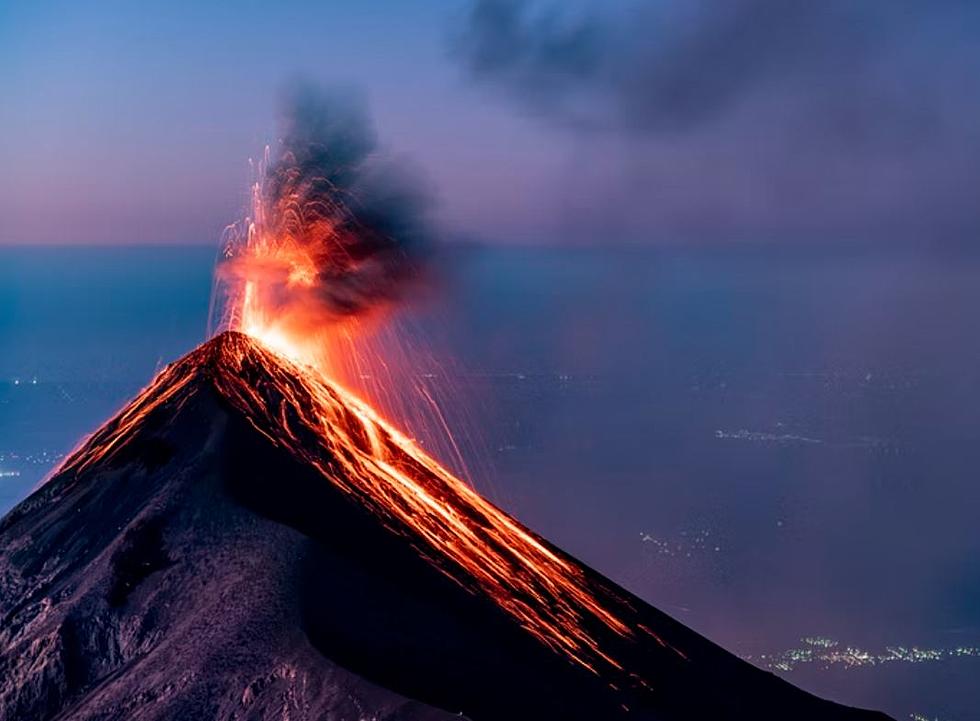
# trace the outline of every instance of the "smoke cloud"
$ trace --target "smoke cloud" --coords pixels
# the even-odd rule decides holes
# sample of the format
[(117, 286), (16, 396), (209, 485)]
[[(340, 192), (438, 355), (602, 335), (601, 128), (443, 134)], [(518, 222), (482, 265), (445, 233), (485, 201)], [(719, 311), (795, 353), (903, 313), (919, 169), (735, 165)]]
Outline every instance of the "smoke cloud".
[[(980, 214), (965, 189), (980, 182), (980, 5), (962, 0), (868, 0), (860, 3), (847, 0), (704, 0), (561, 5), (513, 0), (476, 0), (454, 41), (455, 53), (474, 81), (497, 89), (537, 117), (589, 138), (590, 145), (619, 145), (622, 172), (616, 194), (632, 194), (634, 213), (640, 193), (657, 205), (640, 213), (660, 227), (687, 227), (714, 220), (718, 225), (871, 228), (912, 223), (920, 228), (980, 229)], [(613, 160), (590, 162), (607, 186)]]
[(220, 272), (226, 278), (253, 281), (262, 294), (263, 312), (284, 319), (301, 317), (305, 327), (314, 328), (342, 318), (361, 316), (399, 300), (423, 277), (431, 243), (425, 216), (428, 204), (421, 182), (410, 169), (380, 154), (365, 107), (354, 97), (301, 85), (287, 94), (281, 139), (266, 163), (253, 200), (251, 239), (240, 237)]

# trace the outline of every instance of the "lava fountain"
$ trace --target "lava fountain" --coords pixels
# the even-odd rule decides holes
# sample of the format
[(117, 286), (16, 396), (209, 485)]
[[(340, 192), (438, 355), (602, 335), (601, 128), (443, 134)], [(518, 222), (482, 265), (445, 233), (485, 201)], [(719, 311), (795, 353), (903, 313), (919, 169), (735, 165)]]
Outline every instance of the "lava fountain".
[(280, 149), (274, 158), (268, 149), (255, 169), (257, 176), (250, 189), (250, 209), (245, 219), (226, 228), (216, 286), (218, 328), (244, 331), (290, 358), (315, 366), (330, 377), (348, 380), (374, 360), (362, 345), (379, 328), (382, 317), (422, 280), (428, 246), (420, 184), (401, 168), (380, 158), (363, 111), (353, 102), (330, 98), (309, 89), (298, 89), (291, 98)]
[[(265, 346), (350, 388), (387, 414), (403, 419), (423, 444), (450, 461), (459, 472), (470, 472), (439, 400), (444, 402), (452, 385), (438, 361), (414, 340), (417, 334), (403, 332), (396, 308), (409, 295), (426, 287), (432, 275), (429, 262), (431, 245), (424, 185), (410, 170), (378, 154), (365, 110), (351, 98), (332, 97), (302, 86), (290, 95), (281, 141), (275, 154), (268, 149), (254, 166), (246, 217), (226, 228), (215, 280), (210, 323), (212, 331), (238, 330), (261, 340)], [(457, 432), (473, 445), (479, 445), (479, 435), (470, 433), (464, 408), (455, 402)], [(439, 387), (430, 382), (435, 375), (442, 377)]]

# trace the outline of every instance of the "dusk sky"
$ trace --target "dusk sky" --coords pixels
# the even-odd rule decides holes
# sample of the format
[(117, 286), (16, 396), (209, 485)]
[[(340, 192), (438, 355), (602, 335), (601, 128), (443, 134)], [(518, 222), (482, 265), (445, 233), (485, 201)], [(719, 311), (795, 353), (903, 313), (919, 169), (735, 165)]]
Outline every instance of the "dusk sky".
[(431, 2), (133, 3), (5, 2), (0, 9), (0, 80), (5, 90), (0, 110), (0, 243), (213, 243), (223, 227), (241, 214), (250, 158), (275, 141), (277, 109), (285, 87), (298, 79), (363, 95), (384, 149), (416, 166), (433, 196), (435, 221), (445, 237), (512, 242), (858, 242), (969, 243), (980, 226), (975, 194), (980, 174), (980, 12), (974, 3), (893, 1), (790, 3), (773, 0), (519, 4), (501, 0)]
[[(296, 708), (295, 718), (609, 719), (898, 719), (969, 721), (980, 707), (980, 483), (980, 336), (974, 314), (980, 302), (980, 0), (0, 0), (0, 619), (0, 719), (273, 719)], [(474, 496), (473, 490), (570, 555), (555, 554)], [(852, 715), (775, 682), (777, 677), (818, 697), (890, 715)]]

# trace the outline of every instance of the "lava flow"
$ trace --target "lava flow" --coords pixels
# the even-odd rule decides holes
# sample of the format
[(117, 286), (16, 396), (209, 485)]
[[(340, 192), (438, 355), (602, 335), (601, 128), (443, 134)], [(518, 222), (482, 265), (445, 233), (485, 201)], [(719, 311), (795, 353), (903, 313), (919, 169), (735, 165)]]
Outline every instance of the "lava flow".
[[(303, 417), (279, 419), (287, 434), (275, 440), (319, 469), (324, 476), (384, 520), (393, 530), (406, 533), (431, 560), (456, 580), (483, 591), (541, 641), (595, 671), (599, 660), (618, 668), (619, 664), (603, 651), (581, 624), (588, 614), (623, 636), (633, 631), (595, 598), (579, 568), (554, 552), (433, 459), (365, 403), (340, 386), (325, 379), (314, 368), (289, 363), (289, 378), (299, 378), (299, 384), (286, 382), (279, 389), (291, 401), (287, 407), (301, 410)], [(255, 388), (235, 380), (248, 374), (247, 363), (258, 361), (275, 366), (273, 359), (258, 352), (236, 352), (224, 360), (238, 372), (221, 376), (230, 383), (219, 390), (249, 414), (271, 410)], [(317, 438), (309, 438), (310, 428), (317, 431)]]
[[(291, 401), (286, 407), (302, 411), (303, 418), (280, 418), (286, 435), (271, 440), (310, 462), (327, 478), (383, 519), (394, 530), (405, 533), (420, 545), (420, 550), (452, 578), (470, 587), (472, 582), (541, 641), (598, 674), (602, 664), (622, 671), (621, 665), (601, 648), (583, 623), (587, 616), (598, 620), (623, 637), (635, 632), (595, 597), (580, 568), (555, 553), (432, 458), (377, 411), (340, 384), (328, 378), (316, 362), (323, 357), (336, 359), (336, 352), (311, 353), (273, 324), (267, 326), (256, 288), (248, 283), (239, 307), (240, 330), (279, 358), (256, 352), (246, 353), (247, 344), (237, 344), (223, 361), (238, 372), (221, 376), (228, 383), (220, 392), (250, 414), (273, 411), (249, 384), (236, 382), (249, 362), (284, 363), (301, 383), (285, 383), (277, 390)], [(310, 428), (318, 432), (311, 439)]]
[[(408, 538), (422, 555), (446, 575), (472, 592), (485, 594), (542, 643), (598, 675), (610, 671), (645, 686), (647, 682), (632, 674), (596, 640), (594, 630), (599, 623), (625, 641), (641, 634), (660, 639), (642, 625), (628, 625), (629, 606), (604, 586), (600, 588), (575, 561), (556, 551), (439, 464), (368, 405), (311, 366), (295, 363), (253, 336), (228, 331), (183, 360), (166, 368), (112, 425), (96, 433), (58, 472), (80, 471), (111, 459), (148, 415), (166, 403), (184, 404), (193, 378), (205, 372), (219, 395), (247, 417), (270, 442), (312, 465), (328, 481), (378, 517), (391, 530)], [(254, 377), (275, 378), (275, 383), (253, 384)]]

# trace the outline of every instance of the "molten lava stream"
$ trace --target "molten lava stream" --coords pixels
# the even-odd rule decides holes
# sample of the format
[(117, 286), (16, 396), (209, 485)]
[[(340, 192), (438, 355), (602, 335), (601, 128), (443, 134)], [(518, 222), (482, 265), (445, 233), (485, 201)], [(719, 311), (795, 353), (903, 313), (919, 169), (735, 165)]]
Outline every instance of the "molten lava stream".
[[(465, 587), (469, 580), (543, 643), (598, 675), (602, 667), (623, 671), (622, 665), (602, 649), (588, 628), (597, 621), (620, 637), (631, 638), (636, 633), (598, 598), (581, 568), (553, 551), (423, 451), (370, 406), (342, 386), (324, 377), (316, 367), (291, 359), (282, 335), (275, 335), (269, 345), (261, 335), (256, 338), (266, 350), (280, 356), (268, 365), (287, 364), (297, 382), (283, 384), (281, 389), (303, 417), (298, 419), (280, 418), (287, 432), (277, 441), (318, 468), (324, 477), (382, 518), (389, 527), (425, 544), (437, 559), (446, 559), (463, 572), (462, 578), (450, 568), (440, 568)], [(248, 413), (269, 412), (262, 398), (245, 382), (219, 389)], [(225, 360), (240, 372), (220, 376), (230, 380), (248, 376), (245, 366), (254, 361), (244, 351)], [(317, 430), (317, 447), (311, 448), (305, 434), (311, 429)]]
[[(389, 233), (393, 224), (377, 223), (378, 215), (357, 204), (330, 179), (349, 177), (349, 171), (333, 166), (327, 143), (309, 143), (306, 134), (287, 135), (286, 153), (272, 166), (267, 155), (260, 168), (261, 180), (253, 185), (251, 212), (246, 220), (229, 227), (215, 291), (223, 300), (216, 325), (256, 339), (258, 346), (241, 336), (223, 345), (228, 355), (222, 362), (237, 372), (217, 374), (218, 391), (261, 426), (281, 429), (281, 436), (271, 439), (317, 467), (325, 478), (381, 518), (393, 531), (404, 534), (442, 571), (469, 590), (482, 592), (544, 644), (593, 672), (631, 675), (595, 638), (599, 633), (610, 643), (653, 633), (622, 621), (630, 607), (607, 589), (597, 589), (581, 566), (555, 552), (434, 459), (352, 390), (351, 376), (386, 362), (362, 342), (364, 325), (377, 326), (378, 318), (415, 274), (408, 248)], [(288, 403), (263, 398), (262, 392), (244, 381), (251, 363), (261, 372), (280, 369), (277, 391)], [(430, 393), (426, 402), (441, 434), (449, 428)], [(459, 450), (450, 439), (448, 455), (464, 469)]]

